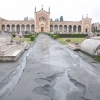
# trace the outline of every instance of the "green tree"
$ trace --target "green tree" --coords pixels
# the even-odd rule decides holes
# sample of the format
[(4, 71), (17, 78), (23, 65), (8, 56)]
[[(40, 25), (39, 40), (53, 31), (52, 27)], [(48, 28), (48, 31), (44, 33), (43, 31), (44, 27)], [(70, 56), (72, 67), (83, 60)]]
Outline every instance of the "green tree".
[(60, 21), (63, 21), (63, 16), (60, 16)]
[(56, 17), (55, 21), (59, 21), (58, 17), (57, 19)]
[(59, 21), (58, 17), (57, 20), (58, 21)]
[(52, 17), (50, 20), (51, 21), (53, 21)]

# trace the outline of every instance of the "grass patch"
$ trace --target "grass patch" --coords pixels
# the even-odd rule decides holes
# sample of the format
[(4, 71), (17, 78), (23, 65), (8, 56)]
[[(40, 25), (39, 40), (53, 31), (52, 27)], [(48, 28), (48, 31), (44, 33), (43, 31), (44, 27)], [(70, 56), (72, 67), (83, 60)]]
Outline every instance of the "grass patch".
[(71, 41), (71, 42), (75, 43), (84, 41), (86, 38), (59, 38), (56, 40), (59, 40), (61, 44), (67, 44), (70, 43), (64, 40), (66, 39), (70, 39)]
[(94, 56), (94, 59), (100, 62), (100, 56)]
[[(31, 39), (30, 38), (26, 38), (22, 37), (22, 40), (30, 44), (34, 41), (29, 40)], [(14, 37), (13, 40), (19, 41), (21, 39), (18, 37)]]
[(63, 38), (59, 38), (56, 40), (60, 41), (61, 44), (68, 44), (68, 42), (63, 40), (65, 39)]

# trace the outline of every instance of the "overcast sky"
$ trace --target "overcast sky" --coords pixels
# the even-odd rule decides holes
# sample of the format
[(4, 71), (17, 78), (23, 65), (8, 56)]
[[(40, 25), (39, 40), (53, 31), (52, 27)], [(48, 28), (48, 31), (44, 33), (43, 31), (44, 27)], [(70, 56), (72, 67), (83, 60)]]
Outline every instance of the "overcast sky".
[(83, 14), (85, 18), (87, 13), (88, 15), (88, 17), (92, 18), (92, 23), (99, 22), (100, 22), (100, 5), (99, 0), (0, 0), (0, 17), (1, 17), (8, 20), (23, 20), (24, 18), (24, 17), (28, 16), (30, 19), (30, 17), (34, 18), (34, 9), (36, 5), (36, 10), (39, 11), (42, 7), (41, 5), (43, 4), (44, 5), (43, 8), (44, 10), (48, 11), (49, 6), (51, 10), (51, 14), (50, 17), (54, 19), (52, 20), (55, 20), (55, 18), (60, 18), (60, 16), (63, 16), (64, 20), (67, 21), (79, 21), (83, 18), (82, 17)]

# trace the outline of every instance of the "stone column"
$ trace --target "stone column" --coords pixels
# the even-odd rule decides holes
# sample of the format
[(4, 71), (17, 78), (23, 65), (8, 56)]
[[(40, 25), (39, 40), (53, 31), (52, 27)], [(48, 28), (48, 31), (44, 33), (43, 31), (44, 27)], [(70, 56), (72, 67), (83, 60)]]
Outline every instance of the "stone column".
[(58, 26), (58, 33), (59, 31), (59, 24)]
[(16, 24), (14, 28), (14, 29), (16, 33)]
[(17, 26), (16, 24), (16, 33), (18, 31)]
[(73, 25), (72, 27), (72, 34), (73, 32)]
[(30, 26), (30, 33), (31, 31), (31, 24)]
[(53, 28), (53, 33), (55, 30), (55, 25)]
[(6, 30), (6, 24), (5, 26), (5, 32)]
[(14, 30), (12, 26), (11, 29), (12, 33)]
[(62, 34), (64, 31), (64, 26), (62, 26)]
[(54, 25), (53, 27), (53, 33), (54, 31)]
[(78, 34), (78, 26), (76, 26), (76, 31)]
[(65, 30), (64, 25), (63, 27), (63, 33), (65, 34), (66, 31)]
[(67, 33), (69, 33), (69, 26), (67, 26)]
[(26, 24), (25, 26), (25, 32), (26, 30)]
[(10, 25), (10, 33), (12, 31), (12, 27)]
[(20, 30), (22, 33), (22, 29), (20, 24)]
[(20, 30), (18, 31), (21, 31), (21, 24), (20, 26)]
[(29, 30), (30, 33), (30, 25), (28, 30)]

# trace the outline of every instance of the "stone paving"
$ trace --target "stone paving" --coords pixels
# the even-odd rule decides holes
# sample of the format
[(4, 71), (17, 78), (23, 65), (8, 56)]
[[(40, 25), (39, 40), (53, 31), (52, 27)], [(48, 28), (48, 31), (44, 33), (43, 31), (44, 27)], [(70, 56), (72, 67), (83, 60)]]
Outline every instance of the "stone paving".
[[(40, 34), (37, 38), (31, 49), (30, 47), (30, 52), (29, 56), (26, 57), (26, 64), (22, 74), (18, 83), (11, 92), (10, 94), (5, 97), (5, 95), (6, 93), (0, 94), (0, 100), (46, 100), (100, 100), (100, 76), (99, 63), (97, 62), (93, 65), (89, 59), (89, 56), (86, 61), (84, 54), (78, 52), (78, 53), (69, 49), (65, 46), (61, 44), (57, 41), (52, 39), (48, 36), (44, 34)], [(2, 85), (1, 90), (2, 88), (5, 85)], [(8, 88), (8, 90), (7, 92), (10, 90)], [(8, 82), (4, 83), (7, 84), (7, 83)], [(95, 66), (96, 64), (96, 68)]]

